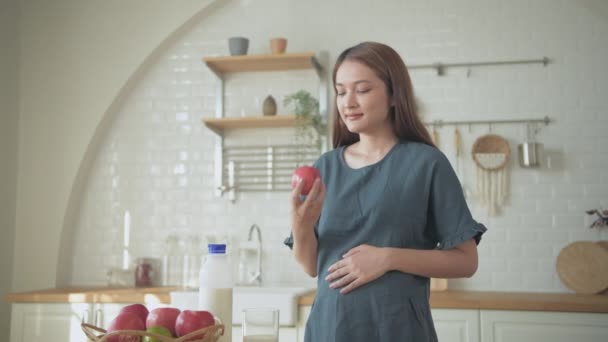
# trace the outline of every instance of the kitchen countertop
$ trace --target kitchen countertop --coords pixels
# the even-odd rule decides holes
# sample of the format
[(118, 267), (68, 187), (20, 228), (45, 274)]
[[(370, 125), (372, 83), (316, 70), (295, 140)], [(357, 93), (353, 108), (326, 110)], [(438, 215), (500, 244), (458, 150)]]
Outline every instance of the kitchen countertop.
[(167, 304), (170, 303), (170, 292), (179, 289), (175, 287), (130, 288), (89, 287), (67, 287), (69, 288), (49, 289), (34, 291), (9, 294), (5, 297), (6, 302), (19, 303), (79, 303), (83, 302), (110, 303), (143, 303), (153, 301)]
[[(504, 292), (468, 291), (448, 291), (432, 291), (430, 299), (432, 308), (453, 309), (519, 310), (536, 311), (607, 313), (608, 313), (608, 295), (589, 295), (562, 293)], [(5, 297), (6, 301), (12, 303), (62, 303), (85, 302), (110, 303), (143, 303), (152, 301), (168, 304), (170, 300), (169, 292), (178, 289), (174, 287), (137, 288), (124, 288), (90, 287), (84, 288), (72, 287), (74, 288), (51, 289), (10, 294)], [(299, 305), (311, 305), (317, 292), (313, 291), (300, 297)]]
[[(506, 292), (476, 291), (458, 291), (448, 290), (446, 291), (431, 291), (430, 299), (431, 307), (441, 309), (470, 309), (503, 310), (540, 311), (569, 312), (608, 313), (608, 295), (590, 295), (563, 293)], [(299, 305), (311, 305), (314, 299), (314, 293), (300, 297)]]

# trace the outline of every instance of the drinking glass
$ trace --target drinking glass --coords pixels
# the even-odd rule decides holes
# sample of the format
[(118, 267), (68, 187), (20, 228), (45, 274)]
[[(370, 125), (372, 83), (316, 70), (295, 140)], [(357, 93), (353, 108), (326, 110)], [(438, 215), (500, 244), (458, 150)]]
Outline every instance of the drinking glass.
[(279, 314), (279, 310), (270, 308), (251, 308), (243, 310), (242, 330), (243, 342), (278, 342)]

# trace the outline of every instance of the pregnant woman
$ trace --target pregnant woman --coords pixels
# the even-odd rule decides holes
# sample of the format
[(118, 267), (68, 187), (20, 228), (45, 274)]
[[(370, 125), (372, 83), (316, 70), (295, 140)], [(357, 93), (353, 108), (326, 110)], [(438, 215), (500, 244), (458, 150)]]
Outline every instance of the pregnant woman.
[(291, 234), (285, 242), (293, 250), (294, 256), (307, 274), (318, 279), (317, 294), (306, 326), (305, 342), (360, 342), (437, 341), (429, 304), (430, 277), (445, 278), (471, 277), (477, 270), (477, 245), (487, 228), (473, 219), (465, 201), (460, 184), (448, 160), (433, 144), (417, 113), (412, 83), (403, 60), (391, 47), (379, 43), (365, 42), (344, 50), (338, 58), (333, 71), (336, 104), (333, 116), (333, 150), (322, 155), (314, 164), (321, 174), (304, 200), (301, 195), (303, 185), (301, 181), (292, 192)]

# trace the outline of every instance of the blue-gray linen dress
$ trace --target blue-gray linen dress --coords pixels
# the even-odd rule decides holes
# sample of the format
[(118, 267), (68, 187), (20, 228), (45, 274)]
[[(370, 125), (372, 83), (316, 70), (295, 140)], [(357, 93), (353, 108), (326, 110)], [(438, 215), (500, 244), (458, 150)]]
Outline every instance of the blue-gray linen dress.
[[(429, 304), (429, 278), (396, 271), (391, 271), (345, 295), (339, 293), (339, 289), (331, 289), (325, 278), (328, 274), (328, 268), (352, 248), (362, 244), (385, 247), (420, 249), (450, 249), (472, 238), (478, 243), (486, 228), (472, 218), (464, 197), (460, 183), (447, 158), (436, 148), (421, 143), (403, 142), (397, 144), (377, 163), (357, 169), (349, 168), (344, 159), (344, 146), (323, 154), (314, 165), (319, 171), (326, 188), (326, 196), (319, 221), (314, 228), (318, 241), (318, 289), (305, 330), (305, 342), (416, 342), (437, 341)], [(292, 249), (293, 239), (290, 235), (284, 242)]]

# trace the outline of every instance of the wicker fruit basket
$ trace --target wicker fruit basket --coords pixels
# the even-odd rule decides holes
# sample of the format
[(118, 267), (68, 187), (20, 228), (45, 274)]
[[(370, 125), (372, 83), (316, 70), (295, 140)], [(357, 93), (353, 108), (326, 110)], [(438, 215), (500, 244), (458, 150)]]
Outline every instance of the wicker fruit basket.
[[(82, 322), (81, 327), (88, 339), (88, 341), (95, 342), (107, 342), (108, 337), (120, 335), (137, 336), (143, 337), (146, 336), (152, 337), (162, 342), (183, 342), (187, 341), (196, 342), (217, 342), (220, 337), (224, 334), (224, 325), (218, 324), (194, 331), (186, 335), (177, 338), (165, 336), (149, 332), (137, 330), (119, 330), (109, 333), (105, 330), (89, 324), (83, 323)], [(202, 334), (206, 333), (203, 339), (190, 340), (194, 337)]]

